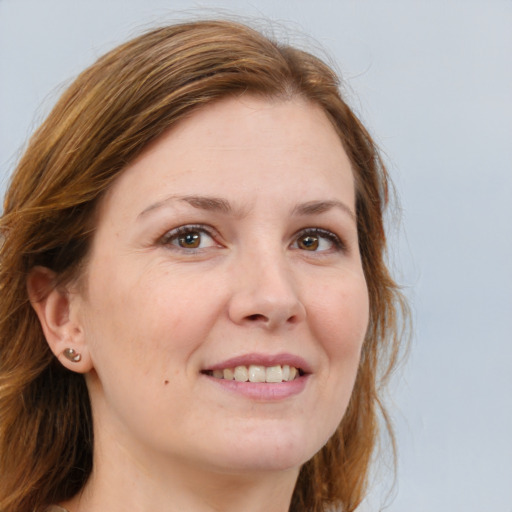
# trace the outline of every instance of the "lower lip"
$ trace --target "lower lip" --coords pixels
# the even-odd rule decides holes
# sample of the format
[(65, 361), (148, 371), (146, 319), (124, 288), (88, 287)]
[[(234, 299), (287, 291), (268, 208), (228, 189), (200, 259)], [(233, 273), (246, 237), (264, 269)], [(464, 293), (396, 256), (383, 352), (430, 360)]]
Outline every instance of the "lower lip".
[(304, 375), (291, 381), (278, 383), (264, 383), (242, 382), (231, 380), (219, 379), (205, 375), (211, 382), (229, 392), (243, 396), (253, 400), (269, 402), (283, 400), (298, 394), (304, 390), (309, 377), (309, 375)]

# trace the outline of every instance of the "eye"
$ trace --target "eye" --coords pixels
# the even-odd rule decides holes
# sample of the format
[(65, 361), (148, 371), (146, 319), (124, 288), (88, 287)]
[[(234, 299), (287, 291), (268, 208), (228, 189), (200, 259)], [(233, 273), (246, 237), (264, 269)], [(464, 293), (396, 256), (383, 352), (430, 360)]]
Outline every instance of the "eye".
[(323, 252), (343, 250), (343, 244), (337, 235), (330, 231), (318, 228), (311, 228), (302, 231), (298, 234), (295, 241), (292, 245), (293, 248), (311, 252)]
[(187, 250), (203, 249), (218, 246), (213, 237), (204, 226), (188, 225), (190, 226), (181, 226), (170, 231), (162, 237), (161, 242), (163, 245), (172, 246), (176, 248), (181, 248)]

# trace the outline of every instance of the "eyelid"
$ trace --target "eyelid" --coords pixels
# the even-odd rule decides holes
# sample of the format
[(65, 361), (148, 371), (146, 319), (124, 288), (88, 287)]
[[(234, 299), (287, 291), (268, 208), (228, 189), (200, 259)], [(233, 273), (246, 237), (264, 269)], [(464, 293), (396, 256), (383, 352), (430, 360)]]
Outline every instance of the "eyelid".
[[(302, 236), (309, 235), (317, 236), (329, 240), (333, 244), (336, 251), (340, 251), (345, 252), (347, 248), (345, 243), (341, 237), (332, 231), (323, 228), (315, 227), (301, 229), (294, 236), (294, 240), (293, 244), (296, 244), (298, 239)], [(313, 253), (317, 253), (321, 254), (331, 251), (327, 251), (310, 251)]]
[(186, 248), (171, 244), (171, 240), (179, 236), (192, 232), (199, 232), (205, 234), (213, 240), (217, 246), (222, 245), (218, 242), (219, 234), (213, 227), (203, 224), (185, 224), (169, 230), (158, 239), (158, 243), (184, 252), (190, 252), (199, 251), (206, 248)]
[[(204, 224), (183, 224), (167, 231), (158, 239), (158, 243), (172, 249), (192, 253), (210, 248), (208, 247), (191, 248), (181, 247), (176, 244), (172, 244), (171, 241), (180, 236), (192, 232), (200, 232), (211, 238), (213, 242), (212, 246), (220, 247), (223, 245), (219, 241), (220, 236), (217, 230), (211, 226)], [(327, 240), (334, 246), (326, 250), (317, 250), (308, 252), (319, 254), (338, 252), (347, 252), (346, 242), (337, 234), (330, 230), (318, 227), (308, 227), (300, 230), (293, 235), (292, 247), (297, 245), (298, 239), (302, 236), (315, 236)]]

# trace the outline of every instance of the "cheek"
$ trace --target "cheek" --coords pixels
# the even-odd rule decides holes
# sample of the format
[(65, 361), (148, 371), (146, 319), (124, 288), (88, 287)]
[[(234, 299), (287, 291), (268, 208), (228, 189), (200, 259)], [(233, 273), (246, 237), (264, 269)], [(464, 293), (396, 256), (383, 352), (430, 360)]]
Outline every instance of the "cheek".
[(365, 277), (354, 276), (349, 279), (337, 277), (321, 288), (322, 292), (311, 303), (310, 326), (314, 331), (314, 337), (321, 346), (324, 358), (319, 383), (322, 399), (316, 403), (316, 418), (321, 417), (322, 421), (314, 424), (315, 438), (320, 440), (322, 445), (332, 436), (345, 414), (352, 392), (359, 365), (361, 350), (368, 326), (369, 312), (369, 303)]
[(315, 327), (327, 353), (341, 362), (346, 358), (358, 357), (366, 334), (369, 318), (369, 298), (365, 280), (362, 275), (350, 275), (331, 282), (323, 287), (321, 293), (312, 301), (313, 307), (313, 323)]
[[(126, 279), (127, 269), (118, 269), (108, 280), (95, 277), (95, 287), (91, 289), (88, 312), (86, 337), (90, 343), (97, 371), (101, 371), (113, 358), (131, 369), (135, 375), (150, 373), (163, 382), (173, 372), (173, 368), (185, 362), (198, 347), (218, 315), (218, 308), (222, 307), (222, 297), (218, 297), (219, 286), (190, 284), (190, 279), (167, 273), (158, 268), (147, 268), (135, 278)], [(131, 275), (137, 274), (132, 268)]]

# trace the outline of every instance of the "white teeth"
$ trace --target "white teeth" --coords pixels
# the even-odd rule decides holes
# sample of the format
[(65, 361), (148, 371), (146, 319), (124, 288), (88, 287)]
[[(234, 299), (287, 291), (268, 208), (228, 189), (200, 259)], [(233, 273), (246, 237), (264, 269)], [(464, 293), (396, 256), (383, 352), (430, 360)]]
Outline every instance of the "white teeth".
[(235, 380), (239, 382), (246, 382), (248, 381), (256, 383), (278, 383), (291, 381), (300, 376), (297, 368), (289, 365), (276, 365), (271, 367), (267, 367), (260, 365), (252, 365), (248, 366), (240, 365), (233, 368), (227, 368), (222, 370), (218, 369), (211, 371), (210, 375), (218, 379), (231, 380)]
[(234, 380), (234, 376), (233, 369), (228, 368), (223, 370), (223, 378), (226, 380)]
[(266, 368), (266, 382), (278, 383), (283, 381), (283, 374), (282, 367), (279, 365), (275, 366)]
[(264, 366), (250, 365), (249, 368), (249, 381), (252, 382), (265, 382), (266, 380), (266, 371)]
[(241, 382), (245, 382), (249, 380), (249, 374), (248, 370), (246, 366), (236, 366), (234, 370), (234, 379), (237, 381)]

